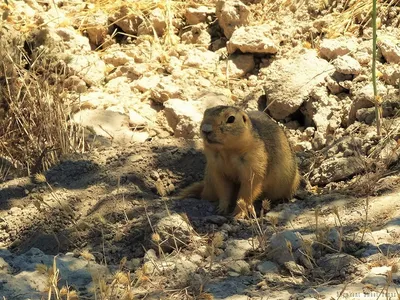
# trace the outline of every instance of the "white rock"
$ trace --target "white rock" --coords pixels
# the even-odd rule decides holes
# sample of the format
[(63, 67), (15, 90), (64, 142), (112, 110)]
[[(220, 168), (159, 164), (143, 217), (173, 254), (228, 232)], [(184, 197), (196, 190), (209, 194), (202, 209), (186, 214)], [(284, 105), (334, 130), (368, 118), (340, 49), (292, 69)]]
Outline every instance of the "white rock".
[(178, 85), (174, 79), (170, 76), (166, 76), (166, 77), (161, 78), (156, 87), (151, 90), (151, 95), (154, 100), (158, 102), (163, 103), (168, 100), (173, 98), (177, 98), (181, 96), (183, 92), (180, 85)]
[(345, 56), (340, 56), (335, 59), (332, 63), (335, 67), (337, 72), (344, 74), (349, 74), (356, 75), (360, 74), (360, 73), (362, 69), (360, 63), (355, 59), (348, 55), (343, 55)]
[(115, 142), (123, 144), (129, 142), (141, 142), (145, 141), (148, 137), (148, 132), (135, 132), (130, 129), (129, 122), (129, 118), (127, 115), (117, 112), (109, 110), (103, 110), (97, 109), (95, 110), (82, 110), (77, 113), (73, 115), (72, 120), (77, 123), (83, 126), (92, 128), (97, 135), (112, 139), (114, 143)]
[[(60, 254), (55, 256), (45, 254), (37, 248), (31, 248), (30, 250), (20, 255), (5, 255), (4, 250), (0, 250), (0, 255), (9, 265), (13, 266), (13, 272), (8, 274), (1, 271), (2, 280), (8, 284), (2, 284), (1, 291), (1, 295), (9, 299), (21, 299), (18, 295), (23, 293), (23, 299), (38, 299), (39, 294), (48, 291), (48, 275), (45, 268), (51, 268), (55, 262), (59, 274), (59, 286), (72, 285), (86, 294), (93, 283), (93, 274), (95, 274), (100, 278), (110, 274), (106, 266), (97, 264), (96, 262), (89, 262), (83, 259), (73, 258), (75, 257)], [(44, 272), (37, 271), (37, 266), (42, 266)]]
[(52, 35), (52, 31), (54, 30), (55, 34), (62, 40), (62, 47), (64, 47), (71, 52), (77, 54), (87, 53), (91, 51), (91, 47), (89, 43), (89, 39), (88, 38), (81, 35), (80, 33), (73, 29), (67, 28), (56, 28), (58, 29), (51, 29), (50, 31), (50, 35)]
[(396, 86), (399, 86), (400, 82), (400, 65), (398, 64), (388, 64), (390, 65), (385, 65), (379, 70), (382, 72), (383, 76), (382, 76), (385, 83)]
[(116, 93), (120, 92), (125, 93), (130, 93), (131, 89), (130, 84), (127, 82), (129, 81), (127, 77), (123, 76), (119, 77), (117, 77), (110, 80), (106, 83), (105, 88), (106, 91), (112, 93)]
[(154, 227), (154, 230), (159, 234), (162, 242), (161, 246), (163, 249), (168, 251), (177, 247), (182, 247), (186, 244), (190, 242), (194, 233), (192, 226), (185, 221), (179, 214), (175, 213), (160, 219)]
[(195, 25), (200, 23), (204, 23), (209, 15), (211, 15), (215, 13), (215, 9), (210, 7), (202, 6), (198, 6), (200, 7), (190, 7), (186, 9), (185, 13), (186, 23), (190, 25)]
[(119, 9), (109, 16), (110, 21), (115, 24), (123, 30), (123, 32), (133, 35), (136, 35), (138, 32), (138, 28), (139, 26), (143, 21), (142, 17), (138, 15), (132, 13), (131, 8), (127, 5), (121, 5), (123, 6), (119, 6)]
[(166, 21), (164, 11), (159, 8), (154, 8), (156, 9), (152, 10), (145, 20), (145, 21), (140, 24), (137, 31), (138, 35), (153, 35), (155, 30), (155, 32), (158, 36), (162, 36), (164, 34), (166, 27)]
[(189, 50), (185, 56), (183, 65), (195, 68), (199, 68), (209, 70), (215, 70), (217, 66), (219, 59), (219, 55), (202, 47), (200, 48), (194, 48)]
[(306, 50), (304, 54), (299, 55), (289, 59), (285, 58), (276, 60), (267, 68), (263, 68), (259, 71), (268, 78), (265, 87), (265, 91), (268, 99), (267, 103), (269, 111), (272, 117), (278, 119), (283, 119), (296, 111), (303, 103), (315, 86), (325, 86), (325, 77), (333, 72), (333, 66), (326, 61), (317, 57), (316, 52), (312, 50)]
[(134, 127), (139, 127), (147, 125), (148, 121), (137, 112), (131, 109), (130, 108), (128, 113), (129, 115), (129, 123), (131, 127), (136, 128)]
[[(232, 239), (227, 241), (226, 246), (225, 253), (226, 257), (238, 260), (241, 260), (245, 258), (247, 252), (253, 249), (252, 241), (244, 239)], [(258, 245), (254, 245), (255, 248)]]
[(242, 27), (236, 30), (235, 30), (227, 44), (228, 53), (233, 54), (237, 49), (244, 53), (253, 53), (274, 54), (278, 51), (278, 47), (272, 37), (271, 32), (271, 27), (268, 25), (258, 25), (256, 26), (250, 26)]
[(325, 135), (326, 135), (330, 120), (336, 116), (340, 117), (339, 104), (335, 96), (329, 96), (327, 90), (324, 86), (320, 86), (313, 89), (310, 93), (310, 100), (306, 103), (305, 108), (305, 116), (313, 121), (316, 126), (317, 131)]
[(355, 38), (339, 37), (341, 38), (333, 39), (326, 39), (322, 40), (320, 47), (320, 56), (329, 60), (334, 59), (339, 56), (342, 56), (351, 52), (353, 52), (357, 50), (357, 42)]
[(249, 20), (250, 12), (249, 8), (241, 1), (237, 0), (219, 0), (216, 5), (216, 13), (220, 27), (223, 29), (225, 36), (229, 39), (232, 35), (235, 30), (240, 27), (249, 24), (250, 18)]
[(165, 114), (167, 118), (168, 123), (173, 130), (176, 137), (193, 138), (199, 135), (199, 126), (201, 122), (203, 115), (201, 108), (201, 102), (186, 101), (179, 99), (171, 99), (163, 103), (165, 108)]
[(105, 74), (106, 66), (104, 62), (98, 57), (97, 53), (93, 53), (86, 55), (80, 55), (74, 54), (69, 56), (69, 60), (67, 66), (67, 70), (68, 74), (72, 75), (76, 75), (82, 78), (87, 84), (92, 85), (100, 85), (105, 78)]
[(87, 87), (85, 82), (78, 76), (74, 75), (72, 75), (66, 79), (64, 83), (64, 87), (69, 90), (74, 91), (79, 93), (83, 93), (87, 91)]
[(150, 76), (144, 76), (139, 79), (134, 81), (130, 84), (131, 88), (131, 89), (135, 88), (144, 93), (145, 92), (149, 90), (155, 89), (159, 83), (161, 79), (159, 75), (152, 75)]
[(197, 25), (193, 25), (190, 31), (183, 33), (181, 37), (183, 43), (188, 44), (194, 44), (198, 45), (207, 46), (211, 44), (211, 35), (208, 31), (207, 25), (201, 23)]
[(342, 158), (333, 157), (326, 160), (321, 164), (319, 168), (314, 171), (311, 175), (310, 182), (317, 185), (324, 185), (330, 182), (332, 182), (344, 180), (360, 172), (365, 171), (365, 166), (363, 162), (360, 158), (352, 156), (354, 157), (340, 157)]
[(249, 54), (232, 54), (228, 59), (227, 63), (225, 63), (221, 64), (221, 66), (222, 72), (232, 78), (240, 78), (244, 76), (253, 70), (255, 66), (254, 58), (253, 55)]
[(119, 103), (118, 99), (115, 96), (108, 93), (98, 92), (99, 91), (96, 91), (87, 93), (81, 95), (81, 108), (84, 109), (91, 108), (89, 109), (100, 108), (106, 108)]
[(397, 38), (390, 36), (384, 36), (378, 38), (378, 42), (377, 44), (382, 53), (383, 56), (387, 62), (391, 63), (400, 64), (400, 44), (398, 38)]
[[(294, 253), (297, 249), (301, 247), (301, 234), (297, 232), (287, 231), (283, 231), (278, 233), (274, 233), (270, 239), (270, 242), (267, 251), (269, 257), (274, 261), (280, 264), (284, 264), (285, 262), (292, 261), (294, 257)], [(289, 241), (291, 246), (291, 251), (289, 251), (288, 246)]]
[(104, 12), (100, 10), (95, 11), (95, 12), (85, 15), (84, 19), (82, 24), (86, 31), (90, 41), (93, 45), (98, 46), (102, 45), (105, 42), (108, 31), (108, 15)]
[(115, 67), (121, 66), (126, 64), (129, 63), (134, 63), (134, 59), (128, 56), (125, 52), (118, 50), (117, 51), (113, 50), (109, 52), (102, 56), (103, 61), (107, 64), (109, 64)]
[[(369, 108), (374, 106), (374, 98), (375, 100), (372, 82), (367, 84), (358, 90), (352, 92), (354, 96), (354, 99), (350, 109), (348, 121), (349, 125), (353, 123), (356, 119), (357, 113), (358, 110), (364, 108)], [(382, 83), (378, 81), (377, 84), (377, 90), (378, 96), (382, 97), (387, 94), (387, 88)]]

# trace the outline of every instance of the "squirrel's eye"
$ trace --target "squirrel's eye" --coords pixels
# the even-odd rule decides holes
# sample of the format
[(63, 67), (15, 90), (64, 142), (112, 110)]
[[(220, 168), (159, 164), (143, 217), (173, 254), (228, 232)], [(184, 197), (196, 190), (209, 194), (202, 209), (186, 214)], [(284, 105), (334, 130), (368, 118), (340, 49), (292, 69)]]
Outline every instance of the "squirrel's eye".
[(230, 116), (227, 120), (226, 123), (233, 123), (235, 121), (235, 117), (234, 116)]

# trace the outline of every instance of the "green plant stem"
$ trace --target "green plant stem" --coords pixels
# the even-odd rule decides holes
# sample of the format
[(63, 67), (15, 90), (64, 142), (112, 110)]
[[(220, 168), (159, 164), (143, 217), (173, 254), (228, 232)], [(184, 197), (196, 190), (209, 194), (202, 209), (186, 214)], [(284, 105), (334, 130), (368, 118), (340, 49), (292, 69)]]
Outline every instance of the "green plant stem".
[(381, 102), (377, 94), (376, 72), (376, 59), (377, 53), (376, 49), (377, 39), (377, 28), (376, 24), (377, 12), (377, 0), (372, 0), (373, 2), (372, 16), (373, 38), (373, 48), (372, 69), (372, 78), (374, 97), (375, 111), (377, 127), (377, 132), (378, 136), (381, 136)]

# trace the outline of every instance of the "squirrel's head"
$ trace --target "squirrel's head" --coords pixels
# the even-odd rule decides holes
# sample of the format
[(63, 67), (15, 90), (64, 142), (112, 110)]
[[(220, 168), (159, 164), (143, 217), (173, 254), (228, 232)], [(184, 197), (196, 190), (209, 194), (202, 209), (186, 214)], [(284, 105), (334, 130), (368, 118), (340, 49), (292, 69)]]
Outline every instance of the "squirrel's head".
[(240, 144), (244, 142), (251, 132), (251, 122), (247, 114), (242, 110), (238, 108), (230, 106), (216, 106), (205, 110), (203, 118), (200, 128), (200, 133), (206, 147), (214, 149), (224, 149), (237, 148)]

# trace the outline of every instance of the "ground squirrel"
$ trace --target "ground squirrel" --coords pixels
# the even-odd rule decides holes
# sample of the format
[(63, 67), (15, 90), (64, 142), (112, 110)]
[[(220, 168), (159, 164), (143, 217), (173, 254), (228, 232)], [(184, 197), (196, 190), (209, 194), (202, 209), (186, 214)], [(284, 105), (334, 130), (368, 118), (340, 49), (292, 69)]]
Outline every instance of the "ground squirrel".
[(262, 194), (271, 201), (282, 199), (290, 199), (298, 188), (300, 180), (296, 159), (283, 130), (263, 112), (255, 111), (247, 113), (239, 108), (220, 105), (205, 110), (200, 129), (204, 145), (204, 152), (207, 161), (204, 180), (191, 185), (182, 191), (179, 196), (180, 198), (193, 197), (219, 202), (218, 212), (227, 214), (231, 205), (235, 205), (234, 215), (238, 218), (243, 218), (253, 207), (253, 202)]

